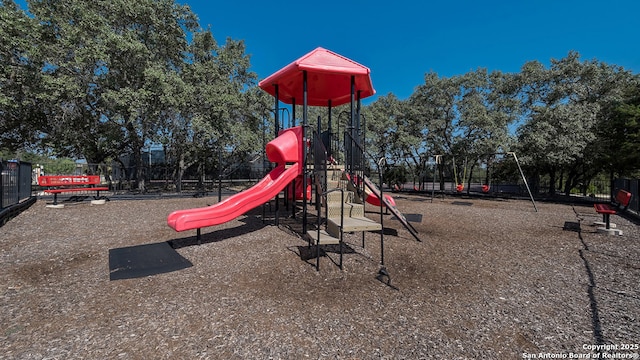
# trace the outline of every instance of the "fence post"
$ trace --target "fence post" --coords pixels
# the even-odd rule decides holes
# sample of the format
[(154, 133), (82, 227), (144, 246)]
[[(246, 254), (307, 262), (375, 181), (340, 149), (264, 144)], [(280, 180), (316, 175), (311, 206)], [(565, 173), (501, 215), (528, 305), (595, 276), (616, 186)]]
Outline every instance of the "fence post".
[(4, 176), (4, 168), (5, 170), (4, 162), (1, 158), (0, 160), (0, 209), (4, 209), (4, 195), (5, 191)]

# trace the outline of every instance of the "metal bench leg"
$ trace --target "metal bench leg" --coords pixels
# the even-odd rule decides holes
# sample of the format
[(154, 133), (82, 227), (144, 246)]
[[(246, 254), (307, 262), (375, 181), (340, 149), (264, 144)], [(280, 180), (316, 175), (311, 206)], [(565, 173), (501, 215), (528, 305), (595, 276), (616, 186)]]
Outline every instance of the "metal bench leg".
[(603, 214), (603, 220), (605, 223), (605, 227), (606, 229), (610, 229), (610, 214), (606, 213), (608, 214)]

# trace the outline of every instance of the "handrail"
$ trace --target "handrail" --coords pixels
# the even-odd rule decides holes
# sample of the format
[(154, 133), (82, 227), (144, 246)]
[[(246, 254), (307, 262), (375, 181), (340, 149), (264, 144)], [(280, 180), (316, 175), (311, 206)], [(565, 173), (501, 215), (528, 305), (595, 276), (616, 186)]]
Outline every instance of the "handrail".
[[(383, 182), (383, 177), (381, 168), (384, 158), (381, 158), (376, 164), (379, 176), (380, 184), (378, 191), (380, 192), (381, 214), (382, 212), (382, 203), (386, 202), (384, 197), (382, 188)], [(421, 241), (417, 235), (417, 231), (405, 218), (404, 221), (400, 221), (403, 225), (411, 234), (417, 241)], [(348, 135), (352, 142), (356, 144), (362, 152), (363, 155), (368, 156), (372, 159), (374, 158), (363, 149), (361, 145), (356, 142), (351, 136), (351, 135), (346, 132), (345, 131), (345, 135)], [(394, 214), (398, 217), (403, 216), (397, 209), (391, 209)], [(364, 187), (368, 185), (363, 184)]]
[[(381, 260), (381, 264), (384, 264), (384, 218), (383, 214), (384, 200), (384, 196), (382, 188), (383, 186), (383, 176), (381, 166), (384, 161), (385, 161), (383, 156), (379, 161), (375, 162), (377, 169), (379, 179), (380, 203), (380, 223), (382, 228), (380, 232)], [(374, 159), (374, 157), (366, 151), (362, 145), (355, 140), (351, 134), (345, 131), (345, 139), (349, 138), (351, 144), (355, 144), (360, 151), (360, 159), (363, 176), (364, 178), (364, 167), (365, 157), (369, 157), (370, 161)], [(365, 191), (364, 187), (367, 186), (363, 178), (362, 185), (362, 195), (363, 205), (366, 201), (364, 195)], [(364, 235), (363, 233), (362, 244), (364, 248)], [(353, 158), (353, 152), (349, 155)], [(353, 172), (353, 168), (348, 169)], [(352, 149), (351, 145), (347, 148)]]
[(317, 173), (321, 172), (324, 177), (325, 181), (321, 185), (321, 191), (315, 192), (318, 194), (322, 192), (322, 191), (326, 191), (327, 165), (328, 154), (326, 149), (320, 138), (319, 133), (315, 130), (313, 130), (313, 151), (314, 177)]
[[(380, 221), (382, 226), (381, 233), (384, 233), (384, 227), (383, 206), (384, 200), (383, 202), (384, 197), (382, 179), (382, 174), (380, 169), (386, 161), (385, 157), (381, 157), (376, 164), (378, 168), (380, 179), (380, 185), (379, 189), (380, 193)], [(381, 264), (384, 264), (384, 236), (381, 236)]]
[[(375, 159), (371, 154), (366, 151), (365, 150), (361, 144), (353, 139), (352, 135), (345, 131), (345, 139), (348, 135), (349, 140), (354, 144), (355, 144), (362, 154), (369, 158), (369, 160), (371, 160)], [(383, 178), (380, 162), (373, 161), (376, 165), (379, 178), (380, 186), (380, 188), (382, 188), (383, 182)], [(362, 171), (364, 172), (364, 166), (361, 167), (363, 167)], [(353, 171), (353, 168), (349, 170)], [(363, 165), (365, 164), (360, 164)]]
[[(339, 240), (340, 244), (340, 269), (343, 270), (343, 248), (342, 244), (343, 240), (344, 213), (344, 189), (339, 188), (335, 188), (324, 192), (320, 195), (326, 196), (330, 193), (337, 191), (341, 191), (341, 203), (340, 226), (340, 236)], [(316, 268), (319, 272), (320, 244), (320, 231), (321, 225), (320, 216), (317, 216), (317, 223), (316, 254)], [(328, 206), (325, 206), (325, 219), (328, 219)], [(328, 227), (328, 220), (327, 225)]]

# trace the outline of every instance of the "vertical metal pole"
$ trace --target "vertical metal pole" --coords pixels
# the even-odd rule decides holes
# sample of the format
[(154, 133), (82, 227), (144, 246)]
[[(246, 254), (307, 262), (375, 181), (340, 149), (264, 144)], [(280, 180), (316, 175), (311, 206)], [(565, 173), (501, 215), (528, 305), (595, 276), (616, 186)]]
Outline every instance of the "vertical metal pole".
[(221, 148), (219, 152), (219, 156), (218, 163), (219, 161), (218, 168), (218, 202), (221, 202), (222, 184), (222, 150)]
[[(315, 189), (316, 189), (315, 194), (316, 199), (315, 203), (316, 205), (317, 215), (320, 216), (321, 208), (321, 194), (326, 190), (324, 184), (318, 181), (320, 169), (318, 167), (320, 159), (317, 159), (318, 152), (315, 148), (320, 145), (315, 143), (315, 141), (321, 140), (320, 134), (321, 132), (321, 116), (317, 116), (317, 137), (313, 137), (313, 148), (312, 152), (314, 159), (314, 166), (313, 173)], [(326, 159), (322, 159), (324, 161), (323, 168), (326, 168)], [(317, 186), (320, 185), (320, 188)], [(326, 152), (325, 155), (326, 158)], [(325, 179), (326, 182), (326, 176)]]
[(360, 117), (361, 115), (361, 101), (360, 97), (361, 95), (361, 91), (359, 90), (357, 91), (356, 102), (356, 127), (358, 135), (356, 139), (357, 142), (361, 144), (361, 145), (364, 150), (364, 140), (359, 136), (363, 133), (362, 126)]
[(327, 137), (328, 141), (327, 148), (327, 154), (331, 157), (333, 157), (332, 146), (332, 101), (330, 98), (328, 101), (328, 125), (327, 132), (328, 136)]
[(295, 98), (292, 98), (292, 127), (295, 127), (296, 125), (296, 103)]
[(276, 83), (276, 85), (274, 85), (275, 89), (275, 95), (274, 114), (274, 138), (278, 136), (279, 132), (279, 87)]
[(307, 184), (307, 149), (306, 132), (306, 128), (308, 125), (308, 111), (307, 106), (308, 102), (307, 83), (307, 72), (303, 70), (303, 116), (302, 137), (303, 157), (302, 161), (303, 169), (302, 173), (303, 175), (303, 219), (303, 234), (306, 234), (307, 230), (307, 190), (306, 192)]
[[(275, 108), (274, 117), (274, 138), (278, 136), (279, 130), (279, 88), (277, 84), (275, 84), (275, 99), (274, 110)], [(275, 198), (275, 225), (278, 226), (279, 224), (279, 192)]]
[[(266, 170), (265, 166), (266, 158), (266, 142), (265, 144), (266, 138), (266, 114), (263, 119), (262, 138), (262, 177), (266, 176)], [(265, 214), (265, 204), (263, 204), (262, 207), (262, 221), (264, 224)]]
[(4, 172), (4, 163), (2, 159), (0, 157), (0, 209), (4, 208), (4, 201), (3, 197), (4, 191), (4, 182), (3, 175), (2, 175)]
[[(297, 205), (295, 189), (296, 187), (296, 180), (294, 179), (291, 186), (293, 194), (292, 199), (292, 218), (295, 218), (295, 216)], [(291, 107), (292, 111), (292, 116), (291, 123), (292, 127), (296, 127), (296, 103), (295, 98), (292, 98), (292, 103)]]
[(353, 181), (354, 169), (353, 143), (355, 140), (354, 132), (355, 132), (354, 126), (355, 124), (355, 76), (352, 75), (351, 78), (350, 101), (350, 113), (349, 132), (350, 136), (349, 151), (349, 157), (348, 161), (350, 170), (349, 173), (352, 177)]
[[(363, 177), (365, 176), (365, 157), (364, 132), (361, 121), (360, 116), (361, 118), (360, 110), (361, 112), (361, 101), (360, 97), (361, 93), (358, 89), (356, 100), (356, 129), (355, 133), (358, 137), (354, 140), (360, 145), (358, 148), (358, 165)], [(361, 188), (362, 194), (365, 194), (365, 185), (364, 181), (361, 181)], [(363, 198), (363, 203), (367, 200)]]
[(382, 227), (381, 232), (380, 242), (381, 252), (381, 265), (384, 265), (384, 223), (383, 208), (384, 194), (382, 184), (383, 186), (383, 174), (382, 167), (385, 165), (386, 161), (383, 156), (378, 162), (378, 168), (380, 185), (379, 188), (380, 200), (379, 198), (380, 204), (380, 222)]
[(522, 169), (520, 165), (517, 157), (515, 153), (516, 152), (510, 152), (509, 154), (513, 155), (525, 185), (533, 205), (536, 212), (538, 212), (538, 210), (533, 196), (530, 190), (529, 186)]

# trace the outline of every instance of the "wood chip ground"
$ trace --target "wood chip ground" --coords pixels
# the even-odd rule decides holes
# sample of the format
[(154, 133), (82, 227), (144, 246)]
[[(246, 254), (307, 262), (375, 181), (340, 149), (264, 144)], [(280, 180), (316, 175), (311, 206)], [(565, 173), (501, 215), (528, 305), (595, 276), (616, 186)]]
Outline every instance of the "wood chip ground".
[[(224, 225), (203, 229), (202, 245), (196, 245), (195, 231), (177, 233), (166, 225), (167, 215), (174, 210), (205, 206), (217, 202), (215, 197), (193, 198), (161, 197), (133, 200), (115, 198), (103, 205), (73, 204), (61, 209), (46, 208), (44, 198), (0, 228), (0, 359), (481, 359), (520, 359), (531, 353), (570, 354), (597, 353), (586, 348), (591, 345), (640, 344), (640, 232), (637, 225), (616, 215), (611, 218), (624, 233), (623, 237), (598, 234), (591, 222), (601, 219), (592, 206), (539, 203), (537, 213), (529, 201), (445, 198), (433, 200), (409, 194), (394, 194), (399, 209), (408, 214), (422, 214), (422, 222), (414, 224), (423, 241), (418, 243), (391, 215), (385, 215), (385, 265), (391, 280), (376, 277), (380, 266), (380, 234), (366, 233), (364, 249), (360, 234), (348, 235), (343, 272), (337, 267), (338, 253), (330, 246), (321, 260), (321, 272), (316, 272), (306, 241), (285, 226), (296, 222), (286, 218), (278, 228), (257, 209)], [(169, 241), (194, 265), (188, 269), (141, 278), (109, 281), (109, 249)]]

